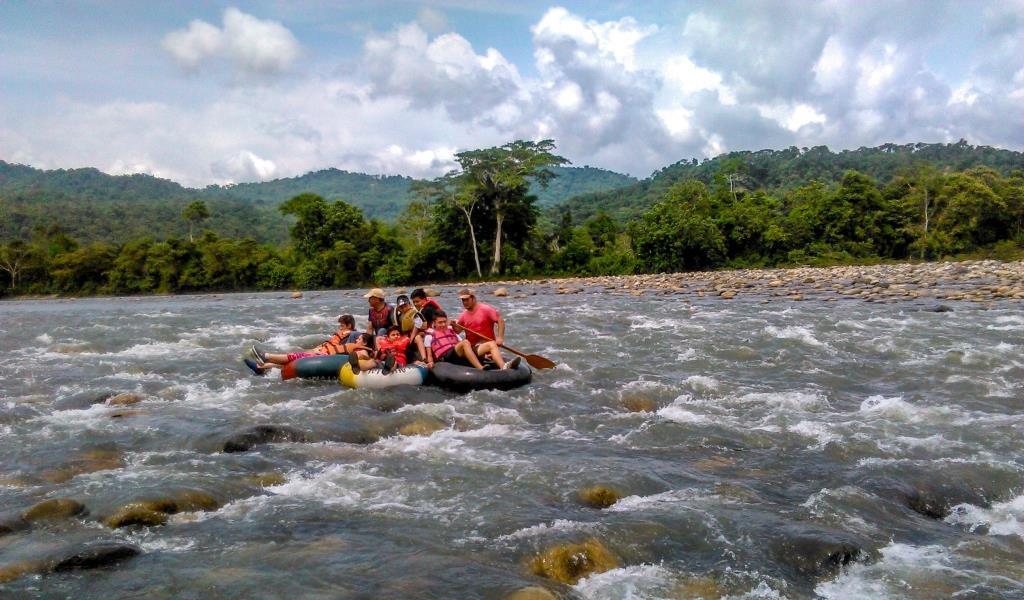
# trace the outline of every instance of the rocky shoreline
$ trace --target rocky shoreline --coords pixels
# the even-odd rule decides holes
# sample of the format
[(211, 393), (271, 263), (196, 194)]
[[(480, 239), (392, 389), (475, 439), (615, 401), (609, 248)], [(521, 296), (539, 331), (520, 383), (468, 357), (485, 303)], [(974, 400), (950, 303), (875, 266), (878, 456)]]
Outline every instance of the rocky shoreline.
[(979, 261), (888, 264), (864, 266), (810, 267), (779, 269), (759, 269), (532, 280), (514, 280), (471, 284), (484, 295), (523, 297), (543, 291), (558, 294), (606, 293), (638, 296), (671, 295), (687, 298), (756, 299), (766, 303), (775, 300), (803, 301), (812, 300), (829, 302), (847, 300), (889, 303), (912, 301), (954, 301), (983, 302), (1024, 299), (1024, 261), (1006, 262), (984, 260)]

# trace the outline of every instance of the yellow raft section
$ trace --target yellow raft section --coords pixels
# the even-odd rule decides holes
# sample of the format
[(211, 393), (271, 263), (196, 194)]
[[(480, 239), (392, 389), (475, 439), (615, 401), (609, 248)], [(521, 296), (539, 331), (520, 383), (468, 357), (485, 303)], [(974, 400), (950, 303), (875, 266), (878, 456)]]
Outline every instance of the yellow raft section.
[(381, 389), (404, 385), (422, 385), (426, 379), (427, 371), (426, 366), (416, 365), (395, 369), (389, 374), (385, 375), (380, 368), (362, 371), (357, 374), (352, 371), (351, 365), (346, 363), (339, 369), (338, 376), (339, 382), (346, 387), (357, 389)]

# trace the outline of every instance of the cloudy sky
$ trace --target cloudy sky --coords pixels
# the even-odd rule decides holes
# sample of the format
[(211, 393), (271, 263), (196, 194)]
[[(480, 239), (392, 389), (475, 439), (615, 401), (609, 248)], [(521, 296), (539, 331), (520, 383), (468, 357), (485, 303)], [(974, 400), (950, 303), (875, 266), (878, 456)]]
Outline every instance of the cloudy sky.
[(1024, 0), (978, 1), (668, 2), (567, 2), (439, 0), (434, 2), (297, 1), (269, 0), (261, 2), (90, 0), (47, 1), (5, 0), (0, 3), (0, 159), (45, 168), (92, 166), (114, 174), (145, 172), (193, 185), (273, 179), (331, 167), (363, 172), (432, 177), (449, 169), (453, 152), (521, 139), (555, 138), (559, 151), (575, 164), (597, 166), (642, 176), (682, 158), (713, 156), (726, 151), (825, 145), (835, 149), (894, 142), (967, 141), (1017, 149), (1024, 147)]

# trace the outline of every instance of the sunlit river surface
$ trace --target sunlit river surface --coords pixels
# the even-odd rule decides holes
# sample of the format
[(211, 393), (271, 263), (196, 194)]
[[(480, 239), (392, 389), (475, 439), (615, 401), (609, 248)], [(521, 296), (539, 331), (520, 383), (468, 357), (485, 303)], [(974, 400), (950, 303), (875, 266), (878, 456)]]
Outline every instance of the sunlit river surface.
[[(952, 303), (953, 312), (927, 312), (927, 303), (799, 302), (612, 295), (591, 292), (490, 299), (509, 320), (508, 343), (561, 363), (519, 390), (458, 395), (427, 387), (377, 391), (347, 390), (335, 384), (252, 377), (239, 362), (250, 342), (284, 350), (310, 346), (329, 334), (340, 311), (365, 319), (365, 303), (357, 292), (308, 293), (305, 300), (267, 294), (0, 303), (0, 498), (5, 511), (19, 511), (47, 498), (74, 498), (86, 504), (89, 514), (0, 536), (0, 564), (51, 556), (77, 544), (109, 539), (135, 544), (144, 554), (104, 569), (23, 576), (0, 588), (2, 597), (114, 598), (499, 598), (532, 584), (569, 598), (674, 598), (702, 592), (750, 598), (977, 598), (1024, 597), (1024, 307), (1018, 302), (980, 306)], [(529, 559), (553, 545), (594, 539), (608, 548), (620, 566), (566, 586), (532, 575)], [(110, 529), (102, 521), (124, 503), (171, 495), (197, 489), (217, 499), (219, 509), (173, 514), (165, 526)], [(231, 434), (257, 424), (287, 425), (306, 432), (310, 441), (261, 445), (241, 454), (220, 451)], [(604, 510), (581, 505), (577, 491), (597, 483), (616, 489), (623, 498)], [(89, 405), (89, 398), (108, 392), (137, 392), (145, 399), (131, 406)], [(420, 420), (445, 426), (429, 435), (399, 435), (398, 427)], [(806, 566), (835, 547), (846, 548), (850, 564)], [(949, 509), (929, 516), (914, 510), (915, 500)], [(443, 289), (442, 305), (457, 308), (452, 289)]]

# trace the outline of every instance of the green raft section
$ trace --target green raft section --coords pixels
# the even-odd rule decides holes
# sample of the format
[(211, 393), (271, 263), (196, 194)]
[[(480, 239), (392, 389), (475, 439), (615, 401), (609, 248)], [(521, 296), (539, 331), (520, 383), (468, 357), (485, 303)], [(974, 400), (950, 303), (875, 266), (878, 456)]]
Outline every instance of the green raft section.
[(320, 380), (337, 380), (340, 370), (348, 361), (348, 354), (314, 356), (298, 359), (284, 365), (281, 370), (281, 376), (283, 380), (298, 378)]

